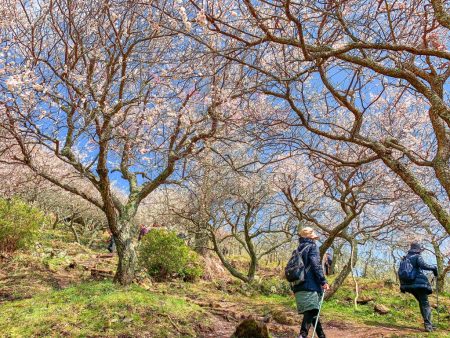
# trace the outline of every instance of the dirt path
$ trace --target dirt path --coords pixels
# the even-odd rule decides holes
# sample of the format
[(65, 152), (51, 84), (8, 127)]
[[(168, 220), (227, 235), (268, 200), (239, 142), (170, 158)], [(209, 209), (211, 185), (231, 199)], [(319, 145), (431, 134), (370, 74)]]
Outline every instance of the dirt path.
[[(155, 284), (151, 292), (162, 292), (159, 288), (170, 288), (172, 292), (179, 290), (179, 296), (202, 307), (213, 325), (198, 323), (199, 338), (229, 338), (233, 333), (237, 325), (250, 314), (253, 314), (255, 319), (265, 321), (273, 338), (298, 338), (300, 318), (293, 310), (277, 305), (278, 310), (282, 310), (283, 317), (289, 319), (290, 323), (283, 324), (271, 313), (267, 315), (267, 309), (263, 309), (262, 305), (248, 298), (228, 298), (212, 293), (207, 289), (188, 292), (180, 285)], [(102, 273), (110, 276), (109, 272), (114, 256), (105, 254), (91, 255), (78, 260), (74, 260), (75, 264), (71, 264), (56, 271), (51, 271), (39, 261), (32, 265), (26, 266), (19, 270), (13, 265), (4, 264), (5, 269), (0, 271), (0, 301), (10, 301), (14, 291), (21, 290), (27, 290), (27, 292), (19, 292), (22, 298), (30, 298), (36, 293), (49, 288), (65, 288), (74, 283), (84, 279), (103, 278)], [(323, 324), (328, 338), (366, 338), (389, 337), (419, 337), (424, 333), (417, 329), (401, 327), (395, 328), (348, 323), (330, 319)], [(6, 271), (14, 271), (14, 275), (6, 272)], [(35, 282), (30, 287), (31, 279)], [(83, 269), (76, 269), (78, 265)]]
[[(329, 321), (324, 324), (324, 329), (328, 338), (370, 338), (393, 337), (417, 337), (423, 332), (419, 330), (382, 327), (359, 326), (357, 325), (346, 323)], [(215, 316), (217, 321), (213, 331), (199, 335), (202, 338), (229, 338), (233, 333), (238, 322), (225, 320), (219, 316)], [(273, 338), (298, 338), (299, 326), (282, 325), (277, 323), (269, 323), (268, 326), (270, 332)], [(311, 337), (312, 332), (310, 332)]]
[[(400, 328), (394, 328), (379, 326), (369, 326), (330, 320), (324, 323), (324, 329), (328, 338), (370, 338), (393, 337), (417, 337), (423, 332), (417, 329), (398, 327)], [(194, 301), (208, 312), (209, 312), (214, 322), (214, 326), (213, 330), (200, 334), (199, 337), (204, 338), (230, 338), (239, 322), (245, 318), (236, 311), (236, 304), (228, 304), (224, 306), (217, 307), (217, 304)], [(273, 338), (297, 338), (299, 333), (299, 325), (286, 325), (280, 324), (270, 319), (267, 325)], [(256, 317), (255, 319), (267, 321), (267, 318), (260, 318)]]
[(328, 321), (324, 326), (326, 331), (327, 337), (332, 338), (349, 337), (362, 338), (395, 337), (405, 337), (413, 335), (418, 336), (423, 331), (407, 328), (392, 328), (380, 326), (360, 326), (353, 324), (332, 321)]
[[(248, 299), (235, 299), (231, 298), (213, 299), (207, 291), (194, 293), (184, 291), (182, 295), (188, 301), (196, 304), (200, 306), (208, 313), (208, 317), (213, 320), (213, 326), (212, 330), (204, 331), (200, 330), (199, 338), (229, 338), (234, 332), (237, 325), (251, 314), (254, 319), (266, 322), (272, 338), (297, 338), (299, 333), (299, 329), (301, 317), (291, 309), (275, 306), (276, 310), (269, 314), (260, 305)], [(405, 337), (418, 337), (425, 336), (424, 332), (418, 328), (410, 327), (392, 327), (369, 325), (338, 321), (339, 320), (326, 320), (324, 323), (324, 329), (328, 338), (360, 338)], [(312, 332), (309, 333), (311, 338)]]

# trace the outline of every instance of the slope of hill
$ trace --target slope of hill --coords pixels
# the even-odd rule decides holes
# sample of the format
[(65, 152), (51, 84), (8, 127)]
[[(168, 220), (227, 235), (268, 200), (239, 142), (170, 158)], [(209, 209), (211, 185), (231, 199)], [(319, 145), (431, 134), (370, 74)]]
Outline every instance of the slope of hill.
[[(141, 275), (136, 285), (126, 288), (115, 285), (111, 280), (116, 258), (101, 250), (92, 250), (72, 242), (64, 231), (49, 230), (42, 234), (34, 249), (2, 257), (0, 263), (0, 332), (2, 337), (72, 336), (79, 337), (229, 337), (238, 323), (244, 318), (251, 317), (265, 321), (269, 327), (272, 337), (296, 337), (301, 317), (296, 314), (292, 297), (275, 289), (261, 293), (261, 285), (249, 286), (234, 280), (224, 280), (220, 278), (189, 283), (178, 281), (163, 283), (155, 283)], [(421, 329), (421, 320), (416, 301), (409, 295), (400, 294), (396, 286), (379, 281), (359, 279), (360, 293), (358, 308), (354, 309), (352, 281), (348, 281), (336, 295), (323, 306), (323, 318), (328, 337), (449, 337), (450, 299), (447, 294), (440, 297), (440, 325), (437, 333), (425, 334)], [(373, 310), (379, 304), (390, 310), (387, 314), (382, 315)], [(277, 281), (275, 277), (267, 277), (271, 283), (276, 285)], [(431, 303), (436, 307), (436, 300), (432, 296)], [(262, 277), (259, 283), (264, 283), (266, 277)]]

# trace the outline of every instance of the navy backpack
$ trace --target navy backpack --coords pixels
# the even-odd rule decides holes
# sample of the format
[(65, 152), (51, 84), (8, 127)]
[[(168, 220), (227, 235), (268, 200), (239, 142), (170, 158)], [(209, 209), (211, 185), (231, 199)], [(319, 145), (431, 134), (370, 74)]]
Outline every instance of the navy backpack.
[(288, 282), (295, 285), (299, 284), (304, 282), (306, 273), (307, 273), (310, 267), (306, 268), (303, 261), (302, 254), (306, 249), (310, 247), (309, 244), (300, 251), (299, 252), (298, 247), (293, 253), (285, 269), (285, 276)]
[(410, 260), (407, 256), (405, 256), (400, 263), (398, 270), (398, 274), (400, 281), (407, 282), (411, 282), (415, 280), (416, 278), (417, 271), (412, 264)]

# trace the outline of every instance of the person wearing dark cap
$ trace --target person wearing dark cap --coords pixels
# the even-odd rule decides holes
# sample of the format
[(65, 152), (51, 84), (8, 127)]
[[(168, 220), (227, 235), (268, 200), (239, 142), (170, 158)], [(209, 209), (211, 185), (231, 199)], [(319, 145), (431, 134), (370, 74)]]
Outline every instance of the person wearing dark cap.
[[(432, 294), (432, 289), (429, 281), (423, 270), (433, 271), (434, 276), (437, 276), (437, 266), (428, 265), (424, 260), (421, 253), (424, 249), (420, 243), (416, 242), (412, 242), (409, 250), (407, 254), (403, 259), (399, 269), (400, 285), (400, 289), (402, 293), (409, 292), (417, 299), (424, 322), (424, 327), (427, 332), (431, 332), (434, 328), (431, 321), (431, 308), (428, 299), (428, 295)], [(407, 275), (410, 274), (409, 278), (401, 277)]]
[(328, 253), (325, 253), (324, 261), (323, 266), (324, 264), (325, 275), (328, 276), (333, 274), (332, 264), (333, 262), (331, 255), (327, 252)]

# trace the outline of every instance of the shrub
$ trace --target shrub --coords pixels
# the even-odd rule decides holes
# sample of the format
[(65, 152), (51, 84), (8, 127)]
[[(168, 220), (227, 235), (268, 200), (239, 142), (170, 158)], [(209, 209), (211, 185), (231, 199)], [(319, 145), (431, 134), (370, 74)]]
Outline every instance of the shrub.
[(263, 278), (257, 285), (257, 287), (262, 294), (267, 295), (277, 294), (278, 295), (291, 295), (292, 293), (289, 282), (288, 283), (285, 279), (275, 278), (277, 277), (273, 277), (271, 278)]
[(174, 232), (158, 229), (154, 229), (145, 236), (142, 241), (139, 252), (139, 258), (141, 267), (145, 269), (149, 276), (156, 278), (158, 280), (166, 280), (172, 278), (181, 278), (186, 281), (192, 281), (201, 276), (203, 272), (199, 260), (199, 256), (186, 245), (182, 239), (178, 238)]
[(13, 252), (17, 250), (26, 248), (30, 246), (35, 238), (41, 225), (45, 222), (45, 218), (42, 212), (26, 203), (16, 199), (8, 200), (0, 199), (0, 252)]

